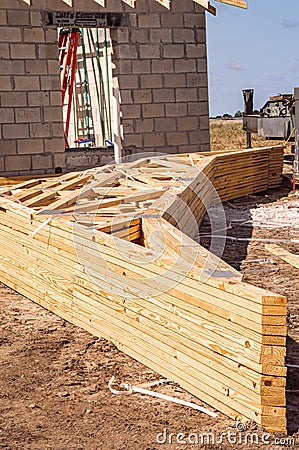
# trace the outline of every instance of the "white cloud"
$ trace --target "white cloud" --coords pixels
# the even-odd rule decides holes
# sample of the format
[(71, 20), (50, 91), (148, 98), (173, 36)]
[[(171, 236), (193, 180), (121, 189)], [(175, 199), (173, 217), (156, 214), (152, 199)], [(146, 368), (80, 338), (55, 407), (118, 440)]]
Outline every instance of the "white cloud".
[(241, 64), (237, 62), (232, 62), (228, 63), (228, 68), (232, 70), (239, 71), (243, 71), (247, 70), (247, 68)]
[(222, 78), (218, 76), (212, 76), (211, 79), (211, 81), (216, 83), (217, 82), (221, 82), (222, 80)]
[(299, 22), (291, 21), (287, 19), (283, 19), (281, 22), (281, 24), (284, 29), (288, 29), (297, 28), (299, 27)]

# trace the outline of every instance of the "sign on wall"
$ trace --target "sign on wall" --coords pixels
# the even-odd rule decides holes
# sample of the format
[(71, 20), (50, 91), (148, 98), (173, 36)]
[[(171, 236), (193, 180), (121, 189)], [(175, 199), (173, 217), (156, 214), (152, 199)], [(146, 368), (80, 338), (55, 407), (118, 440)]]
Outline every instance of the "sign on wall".
[(44, 14), (44, 25), (48, 26), (59, 27), (76, 27), (80, 28), (84, 27), (99, 28), (105, 28), (124, 27), (128, 26), (128, 14), (124, 13), (110, 13), (78, 11), (79, 12), (69, 11), (46, 11)]

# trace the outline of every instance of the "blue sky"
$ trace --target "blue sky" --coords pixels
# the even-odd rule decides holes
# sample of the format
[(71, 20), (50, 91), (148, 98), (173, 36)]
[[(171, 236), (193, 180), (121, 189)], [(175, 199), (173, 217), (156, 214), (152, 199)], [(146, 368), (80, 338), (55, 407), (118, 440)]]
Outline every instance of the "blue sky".
[(248, 11), (216, 2), (210, 2), (217, 7), (217, 17), (207, 13), (208, 47), (209, 80), (210, 98), (210, 116), (226, 113), (234, 114), (238, 109), (243, 110), (242, 88), (255, 88), (255, 100), (254, 107), (259, 110), (269, 97), (278, 93), (292, 93), (295, 86), (299, 86), (299, 0), (248, 0)]

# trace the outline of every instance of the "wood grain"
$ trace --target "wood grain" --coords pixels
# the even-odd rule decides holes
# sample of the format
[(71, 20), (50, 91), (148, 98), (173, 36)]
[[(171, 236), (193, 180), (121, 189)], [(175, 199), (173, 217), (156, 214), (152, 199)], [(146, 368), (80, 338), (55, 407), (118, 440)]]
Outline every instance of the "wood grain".
[(270, 430), (286, 432), (286, 402), (285, 397), (286, 375), (285, 359), (286, 349), (286, 298), (244, 283), (241, 274), (193, 240), (207, 208), (222, 201), (279, 186), (281, 178), (283, 147), (275, 147), (234, 152), (213, 152), (206, 154), (169, 155), (140, 160), (117, 166), (110, 165), (80, 173), (9, 183), (3, 183), (0, 193), (0, 275), (1, 281), (56, 314), (96, 335), (112, 340), (120, 349), (174, 381), (215, 408), (235, 419), (252, 420)]

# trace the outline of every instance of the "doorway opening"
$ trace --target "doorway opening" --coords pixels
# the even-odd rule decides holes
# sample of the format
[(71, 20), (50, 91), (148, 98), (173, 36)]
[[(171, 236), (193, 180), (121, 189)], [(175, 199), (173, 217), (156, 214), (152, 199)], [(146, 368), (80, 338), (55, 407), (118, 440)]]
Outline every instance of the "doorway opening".
[(58, 41), (61, 84), (62, 89), (63, 107), (64, 138), (66, 150), (102, 148), (113, 147), (112, 106), (112, 47), (109, 28), (60, 28)]

